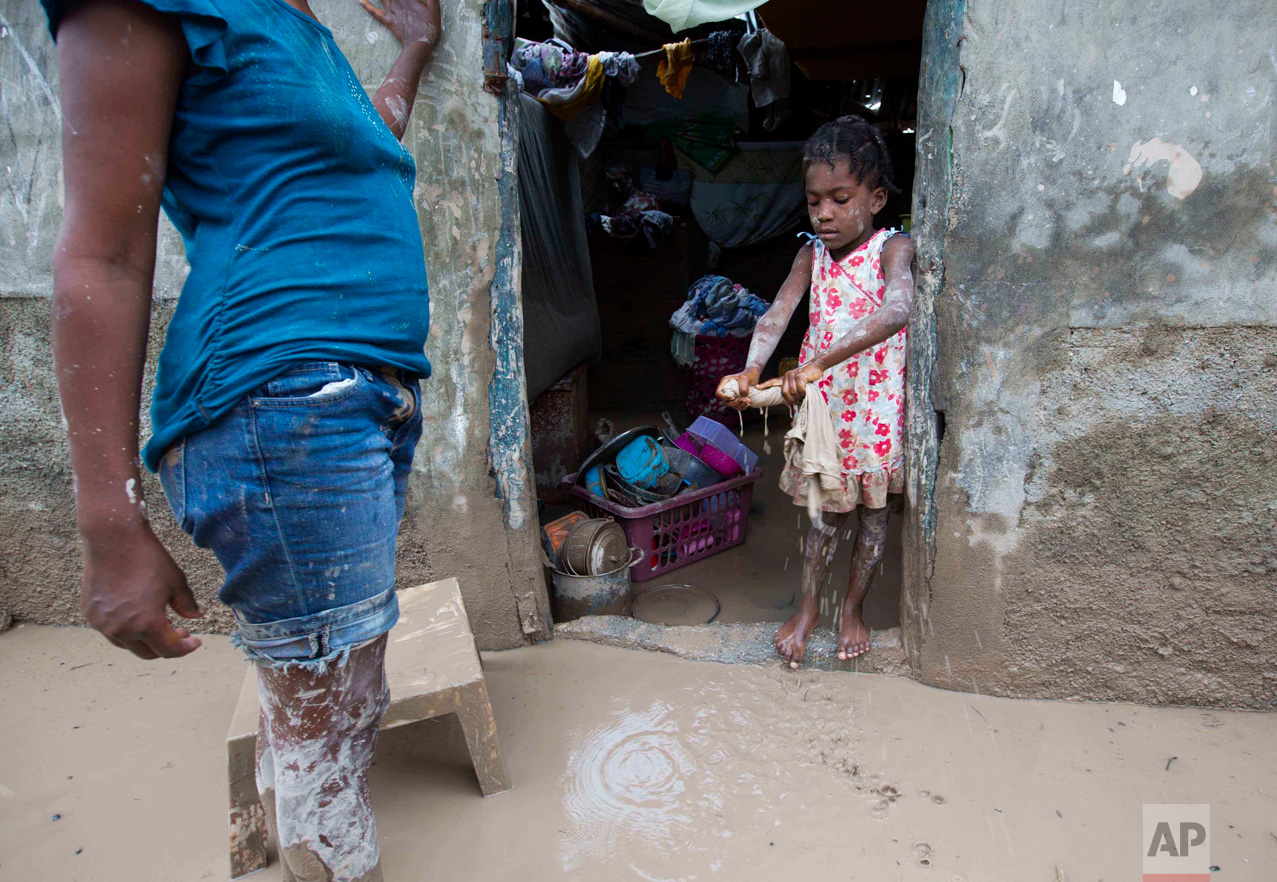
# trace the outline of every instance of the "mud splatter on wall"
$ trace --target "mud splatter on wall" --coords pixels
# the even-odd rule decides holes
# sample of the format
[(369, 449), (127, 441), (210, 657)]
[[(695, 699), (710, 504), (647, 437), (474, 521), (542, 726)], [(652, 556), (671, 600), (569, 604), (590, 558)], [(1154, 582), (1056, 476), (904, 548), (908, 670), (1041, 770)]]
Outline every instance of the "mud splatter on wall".
[[(427, 352), (437, 371), (424, 387), (425, 430), (410, 491), (408, 512), (399, 544), (401, 586), (451, 575), (459, 577), (478, 642), (485, 648), (510, 647), (545, 634), (547, 605), (537, 550), (530, 479), (518, 482), (520, 468), (530, 473), (529, 459), (521, 450), (501, 466), (508, 488), (500, 499), (489, 453), (489, 389), (497, 362), (491, 344), (493, 297), (500, 263), (513, 261), (517, 281), (518, 241), (502, 234), (501, 174), (510, 172), (499, 123), (500, 99), (483, 91), (481, 0), (466, 0), (444, 7), (444, 36), (426, 78), (404, 142), (418, 163), (417, 203), (430, 277), (433, 325)], [(78, 559), (65, 444), (61, 436), (49, 348), (50, 255), (61, 213), (59, 118), (54, 50), (37, 0), (0, 0), (0, 108), (8, 137), (0, 137), (0, 165), (6, 172), (0, 198), (0, 531), (0, 606), (29, 621), (77, 623)], [(333, 32), (366, 88), (375, 89), (398, 49), (394, 41), (356, 3), (316, 0), (311, 6)], [(212, 558), (193, 549), (172, 520), (157, 482), (147, 475), (143, 484), (158, 530), (192, 578), (202, 601), (211, 609), (221, 573)], [(180, 237), (163, 221), (155, 286), (157, 301), (150, 346), (153, 360), (187, 271)], [(517, 389), (522, 380), (520, 360), (502, 375), (507, 388)], [(216, 612), (213, 627), (230, 627), (225, 612)], [(516, 398), (506, 406), (506, 416), (527, 405)]]
[[(1261, 0), (1207, 8), (1183, 0), (1143, 5), (1068, 5), (967, 0), (948, 132), (934, 131), (926, 149), (942, 154), (953, 189), (934, 170), (915, 195), (947, 205), (920, 235), (920, 254), (943, 252), (943, 282), (933, 294), (935, 345), (919, 382), (930, 399), (915, 406), (915, 428), (943, 411), (946, 431), (938, 450), (915, 458), (917, 493), (934, 486), (934, 500), (915, 507), (905, 628), (920, 678), (940, 686), (1002, 694), (1271, 708), (1277, 684), (1277, 467), (1277, 232), (1277, 65), (1272, 61), (1277, 9)], [(1227, 45), (1229, 52), (1204, 51), (1185, 64), (1186, 50)]]

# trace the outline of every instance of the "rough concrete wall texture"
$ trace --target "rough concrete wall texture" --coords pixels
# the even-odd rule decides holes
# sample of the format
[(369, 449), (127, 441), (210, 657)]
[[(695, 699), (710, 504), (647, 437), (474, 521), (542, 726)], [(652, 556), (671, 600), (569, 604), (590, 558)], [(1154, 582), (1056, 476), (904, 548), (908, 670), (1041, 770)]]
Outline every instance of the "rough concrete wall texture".
[[(423, 386), (424, 435), (417, 456), (399, 548), (399, 585), (410, 585), (453, 574), (460, 579), (473, 627), (482, 648), (507, 648), (544, 633), (543, 588), (533, 517), (507, 530), (508, 510), (527, 510), (529, 499), (499, 500), (488, 456), (489, 422), (488, 390), (496, 361), (490, 345), (491, 289), (496, 274), (502, 210), (499, 182), (504, 160), (498, 128), (499, 99), (483, 92), (481, 0), (444, 4), (444, 36), (423, 84), (405, 142), (418, 164), (417, 203), (430, 276), (432, 328), (427, 350), (436, 372)], [(0, 140), (6, 187), (0, 193), (0, 523), (0, 606), (26, 621), (78, 624), (79, 561), (65, 442), (61, 434), (49, 343), (50, 254), (61, 217), (60, 114), (54, 50), (37, 0), (0, 0), (0, 105), (9, 138)], [(319, 0), (311, 5), (333, 32), (366, 88), (374, 91), (398, 50), (396, 42), (355, 3)], [(194, 548), (176, 526), (152, 475), (143, 479), (158, 532), (189, 575), (203, 604), (213, 612), (210, 630), (225, 630), (232, 624), (228, 612), (213, 601), (222, 574), (212, 557)], [(180, 236), (164, 221), (160, 241), (148, 377), (187, 269)], [(507, 259), (518, 260), (518, 241), (506, 243)]]
[(1178, 0), (1136, 4), (967, 1), (959, 59), (962, 78), (950, 129), (953, 188), (943, 245), (944, 283), (934, 303), (937, 338), (930, 404), (947, 418), (935, 479), (934, 568), (910, 572), (926, 582), (927, 608), (915, 674), (933, 684), (996, 694), (1265, 708), (1277, 706), (1277, 433), (1277, 137), (1277, 7), (1267, 0), (1205, 5)]

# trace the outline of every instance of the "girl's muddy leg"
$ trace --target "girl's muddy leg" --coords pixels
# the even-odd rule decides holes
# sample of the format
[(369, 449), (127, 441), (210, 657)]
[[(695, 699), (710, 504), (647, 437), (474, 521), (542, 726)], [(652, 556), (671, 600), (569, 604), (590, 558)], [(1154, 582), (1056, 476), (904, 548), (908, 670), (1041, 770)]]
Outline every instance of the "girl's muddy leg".
[(868, 651), (871, 646), (870, 632), (862, 618), (863, 601), (872, 583), (875, 572), (881, 561), (886, 542), (888, 515), (888, 508), (872, 509), (860, 507), (860, 526), (853, 554), (849, 587), (842, 607), (837, 650), (838, 658), (844, 660), (858, 656)]
[(774, 644), (779, 655), (796, 669), (803, 658), (807, 641), (819, 618), (819, 593), (825, 583), (836, 549), (838, 531), (847, 519), (847, 514), (826, 512), (819, 521), (813, 522), (806, 539), (802, 575), (802, 597), (798, 611), (778, 630), (774, 638)]
[(330, 662), (322, 673), (294, 666), (258, 665), (259, 691), (266, 737), (264, 751), (258, 754), (263, 800), (268, 799), (266, 773), (273, 772), (276, 833), (285, 879), (297, 882), (380, 882), (382, 877), (367, 778), (378, 729), (390, 701), (384, 670), (385, 635)]

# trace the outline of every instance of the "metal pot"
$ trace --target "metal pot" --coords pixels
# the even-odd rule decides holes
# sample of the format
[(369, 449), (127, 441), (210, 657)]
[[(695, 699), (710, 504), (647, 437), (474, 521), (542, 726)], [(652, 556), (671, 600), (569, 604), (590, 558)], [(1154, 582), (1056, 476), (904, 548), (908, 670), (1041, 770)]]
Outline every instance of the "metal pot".
[(620, 526), (610, 519), (591, 519), (575, 525), (564, 539), (559, 556), (559, 566), (571, 575), (587, 576), (610, 572), (631, 557), (624, 532)]
[(551, 612), (555, 622), (565, 622), (587, 615), (608, 615), (629, 616), (632, 607), (630, 568), (629, 559), (612, 572), (591, 576), (577, 576), (556, 570), (552, 571), (553, 590), (551, 597)]

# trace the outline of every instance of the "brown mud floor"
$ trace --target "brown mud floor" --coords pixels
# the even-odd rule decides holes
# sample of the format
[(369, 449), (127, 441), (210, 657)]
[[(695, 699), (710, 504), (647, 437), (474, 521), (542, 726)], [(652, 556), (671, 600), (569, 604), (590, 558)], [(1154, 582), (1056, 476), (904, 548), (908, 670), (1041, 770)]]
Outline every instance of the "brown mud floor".
[[(453, 719), (392, 729), (379, 744), (372, 782), (387, 880), (744, 880), (805, 879), (1119, 882), (1140, 877), (1142, 803), (1210, 803), (1212, 880), (1271, 880), (1277, 872), (1277, 714), (1011, 700), (938, 691), (904, 679), (707, 663), (563, 640), (485, 657), (488, 682), (514, 791), (482, 799)], [(0, 636), (0, 879), (132, 881), (226, 879), (224, 736), (244, 671), (237, 652), (217, 636), (187, 660), (139, 662), (87, 630), (24, 626)], [(278, 880), (276, 864), (253, 879)]]

